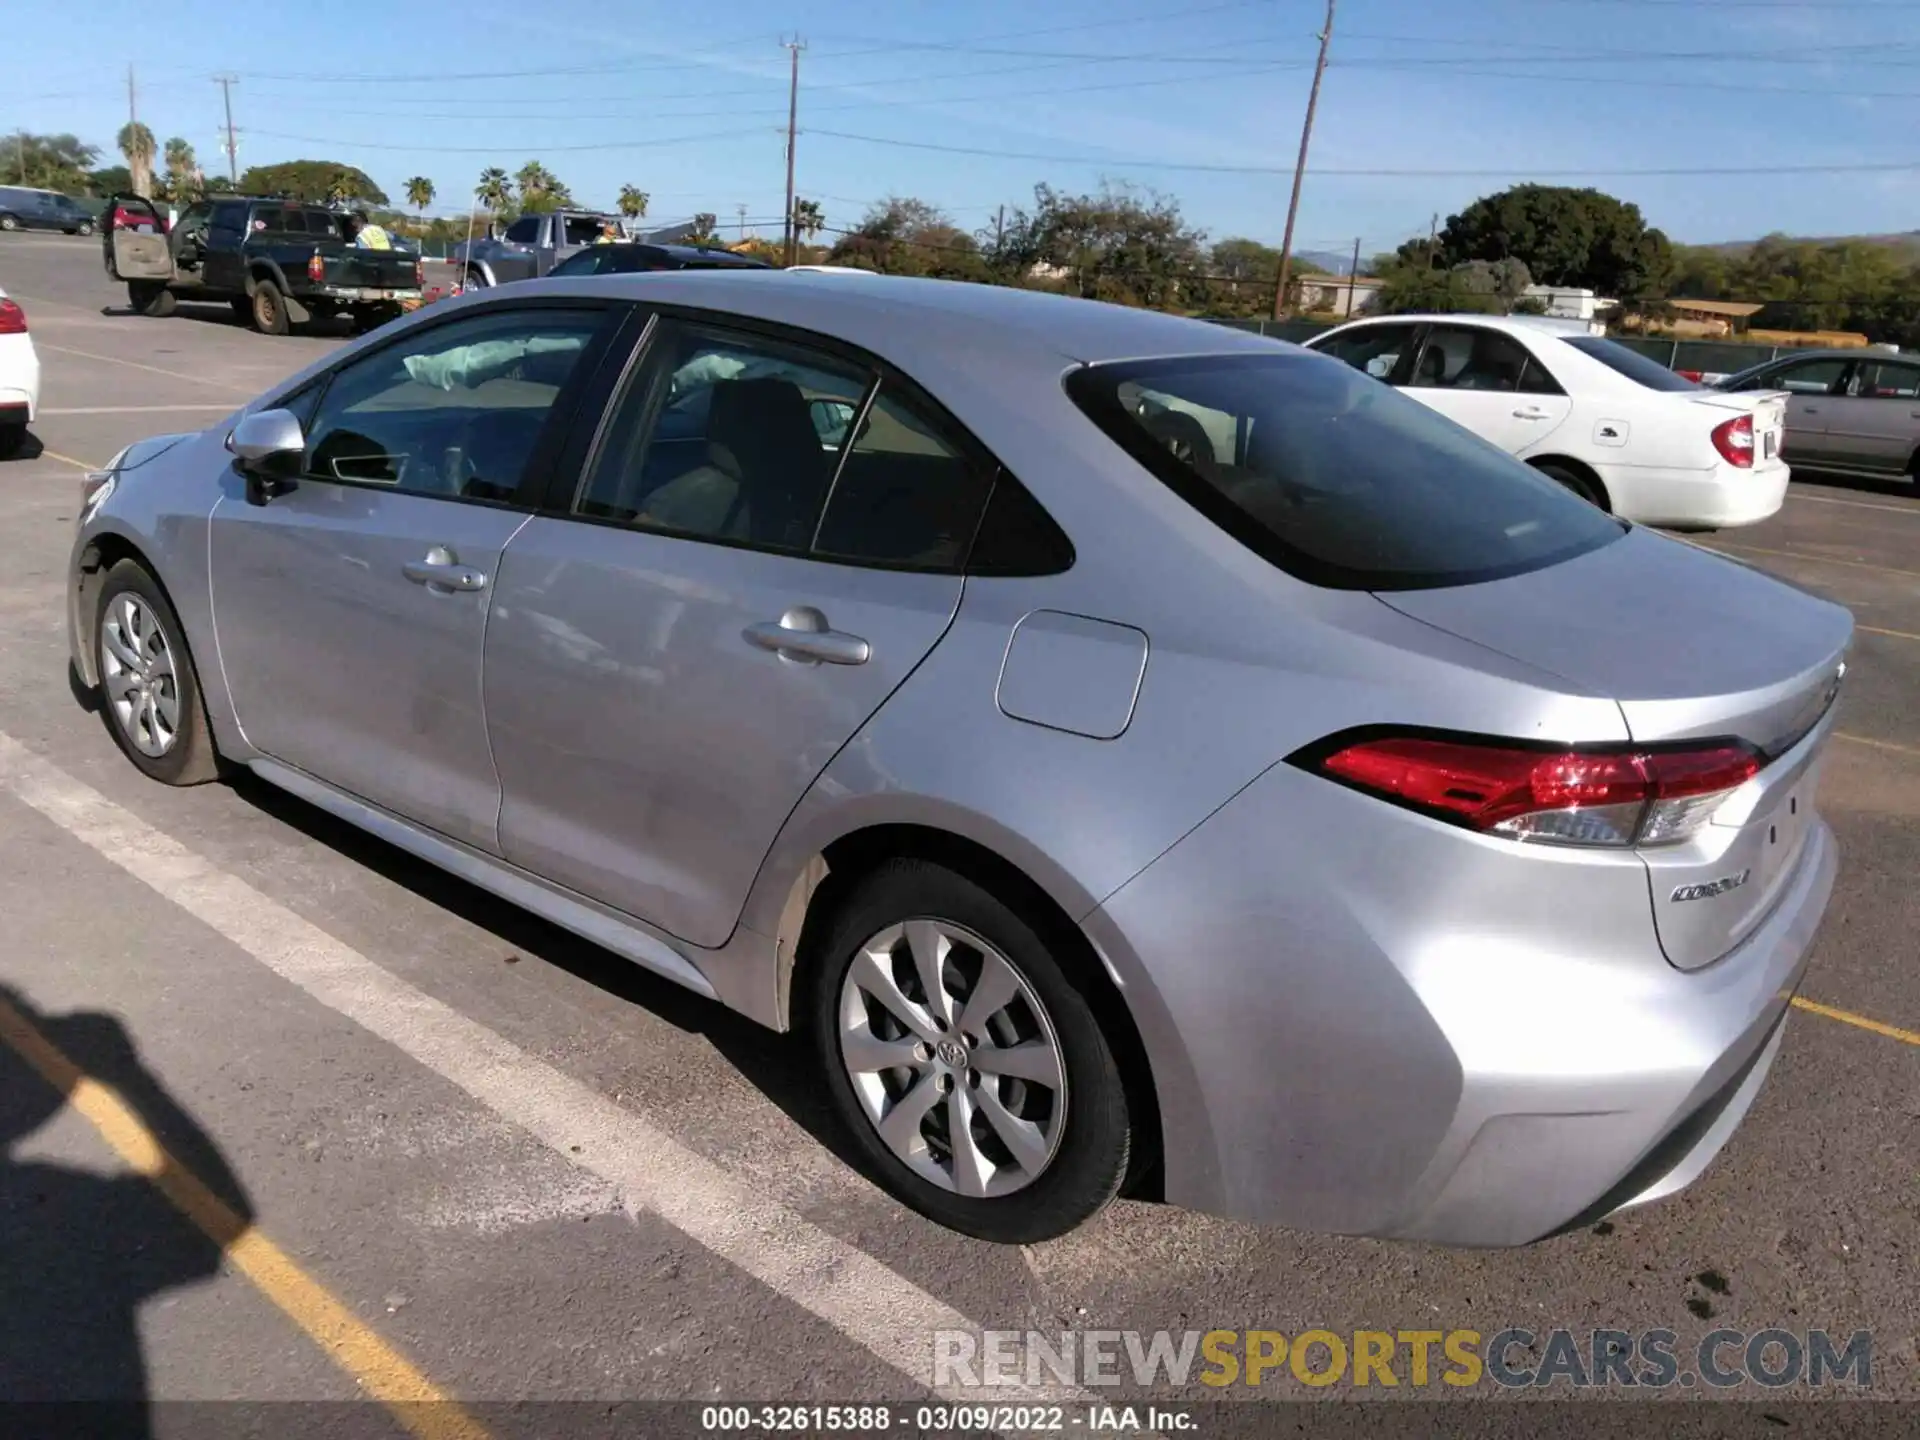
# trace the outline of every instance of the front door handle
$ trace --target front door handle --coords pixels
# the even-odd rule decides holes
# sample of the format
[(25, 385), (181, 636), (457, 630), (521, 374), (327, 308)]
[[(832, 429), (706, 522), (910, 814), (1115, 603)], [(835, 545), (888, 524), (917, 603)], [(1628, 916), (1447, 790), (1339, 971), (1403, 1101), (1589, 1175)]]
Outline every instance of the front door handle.
[(745, 628), (742, 635), (750, 644), (773, 653), (790, 663), (813, 664), (859, 665), (867, 662), (871, 654), (871, 645), (862, 638), (831, 629), (823, 613), (812, 606), (796, 606), (788, 609), (778, 622), (759, 622)]
[(433, 546), (423, 560), (405, 562), (401, 569), (407, 579), (439, 593), (480, 591), (486, 587), (488, 577), (485, 572), (462, 564), (451, 550), (443, 546)]

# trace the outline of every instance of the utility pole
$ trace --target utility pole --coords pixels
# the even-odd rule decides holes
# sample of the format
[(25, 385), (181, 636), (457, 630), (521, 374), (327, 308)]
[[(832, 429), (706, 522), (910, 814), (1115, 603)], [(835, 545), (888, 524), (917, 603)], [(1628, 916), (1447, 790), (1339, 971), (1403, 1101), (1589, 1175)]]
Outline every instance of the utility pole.
[(790, 51), (791, 62), (789, 115), (786, 144), (786, 190), (784, 220), (783, 262), (788, 268), (796, 263), (797, 236), (795, 222), (795, 145), (797, 133), (797, 102), (800, 53), (806, 46), (797, 35), (793, 41), (781, 43)]
[(1346, 318), (1351, 319), (1354, 315), (1357, 297), (1357, 287), (1359, 256), (1363, 237), (1356, 237), (1354, 244), (1348, 275), (1349, 283), (1347, 297)]
[(231, 85), (237, 82), (237, 77), (227, 73), (214, 77), (222, 88), (226, 122), (226, 142), (225, 147), (229, 161), (229, 180), (238, 189), (237, 160), (237, 145), (231, 107)]
[(1326, 66), (1337, 0), (1328, 0), (1325, 22), (1319, 37), (1319, 50), (1309, 95), (1283, 239), (1272, 315), (1276, 320), (1282, 318), (1285, 311), (1293, 237), (1318, 96)]
[(25, 186), (27, 182), (26, 139), (26, 131), (20, 130), (18, 137), (18, 155), (21, 185)]
[(1429, 270), (1436, 268), (1438, 215), (1436, 211), (1430, 222), (1429, 246), (1428, 253)]
[(736, 207), (738, 222), (738, 235), (743, 242), (745, 238), (746, 215), (748, 207), (745, 203), (738, 203)]

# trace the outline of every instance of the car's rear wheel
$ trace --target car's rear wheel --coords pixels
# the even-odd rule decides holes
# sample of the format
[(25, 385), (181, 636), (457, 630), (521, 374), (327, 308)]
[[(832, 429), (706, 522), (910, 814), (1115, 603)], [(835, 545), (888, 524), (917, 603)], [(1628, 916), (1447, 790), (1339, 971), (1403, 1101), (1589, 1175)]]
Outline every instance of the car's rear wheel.
[(1126, 1091), (1116, 1059), (1087, 998), (1027, 918), (976, 882), (950, 869), (922, 860), (897, 860), (875, 870), (842, 899), (808, 959), (814, 1048), (837, 1110), (882, 1184), (908, 1206), (957, 1231), (1000, 1243), (1031, 1243), (1063, 1235), (1100, 1211), (1118, 1192), (1128, 1172), (1132, 1141)]
[(1610, 510), (1608, 499), (1603, 490), (1596, 481), (1572, 467), (1550, 461), (1538, 464), (1536, 468), (1544, 475), (1552, 479), (1577, 496), (1605, 511)]
[(0, 460), (11, 459), (19, 453), (24, 446), (28, 431), (26, 424), (0, 424)]
[(132, 763), (152, 779), (173, 785), (200, 784), (218, 777), (218, 760), (205, 717), (202, 694), (178, 617), (157, 581), (139, 562), (129, 559), (115, 563), (102, 583), (94, 630), (95, 656), (105, 717), (117, 743)]
[(130, 282), (128, 288), (130, 306), (138, 314), (152, 318), (164, 318), (174, 313), (178, 299), (166, 285), (155, 282)]
[(283, 336), (290, 332), (290, 319), (285, 300), (274, 281), (264, 279), (257, 282), (251, 297), (251, 318), (254, 328), (264, 335)]
[(468, 290), (484, 288), (488, 288), (489, 282), (484, 271), (476, 267), (469, 267), (464, 277), (463, 288)]

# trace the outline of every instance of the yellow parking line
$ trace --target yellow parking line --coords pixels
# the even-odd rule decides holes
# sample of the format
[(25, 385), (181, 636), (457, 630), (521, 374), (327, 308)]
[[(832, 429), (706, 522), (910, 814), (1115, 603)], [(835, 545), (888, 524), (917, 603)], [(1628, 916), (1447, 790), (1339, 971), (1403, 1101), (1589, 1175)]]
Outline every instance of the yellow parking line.
[[(1920, 572), (1856, 561), (1839, 559), (1797, 552), (1746, 545), (1723, 541), (1721, 545), (1733, 552), (1775, 556), (1813, 563), (1848, 567), (1920, 579)], [(1712, 549), (1717, 547), (1701, 546), (1700, 548)]]
[(242, 393), (243, 387), (193, 374), (159, 367), (110, 355), (42, 342), (39, 346), (41, 350), (114, 364), (180, 380), (228, 390), (235, 393)]
[(1893, 1026), (1853, 1013), (1796, 996), (1791, 1003), (1798, 1009), (1865, 1030), (1920, 1048), (1920, 1033)]
[(1861, 632), (1896, 638), (1911, 640), (1920, 640), (1920, 634), (1891, 629), (1856, 624), (1856, 630)]
[(1894, 742), (1866, 737), (1846, 732), (1835, 731), (1835, 737), (1848, 742), (1902, 754), (1920, 757), (1920, 747), (1909, 746)]
[(40, 452), (39, 457), (49, 459), (87, 471), (98, 468), (85, 462), (66, 455), (43, 448)]
[(1920, 517), (1920, 507), (1910, 506), (1889, 505), (1841, 499), (1833, 497), (1798, 494), (1790, 492), (1788, 498), (1797, 502), (1816, 503), (1882, 511), (1911, 516)]
[(0, 1038), (91, 1123), (127, 1166), (148, 1179), (176, 1209), (220, 1249), (242, 1274), (419, 1440), (486, 1440), (488, 1432), (274, 1243), (242, 1219), (202, 1181), (171, 1155), (116, 1093), (85, 1073), (6, 1001), (0, 999)]

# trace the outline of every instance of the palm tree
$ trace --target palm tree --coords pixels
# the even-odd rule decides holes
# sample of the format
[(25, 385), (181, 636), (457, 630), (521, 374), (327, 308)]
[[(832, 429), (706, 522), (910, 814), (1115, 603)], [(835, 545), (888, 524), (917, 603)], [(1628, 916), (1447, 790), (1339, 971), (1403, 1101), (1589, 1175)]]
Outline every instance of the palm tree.
[(193, 146), (185, 139), (177, 136), (169, 139), (163, 148), (166, 168), (165, 187), (168, 198), (176, 202), (197, 198), (203, 186)]
[(423, 224), (424, 222), (424, 210), (433, 202), (436, 192), (435, 186), (429, 178), (422, 176), (415, 176), (405, 181), (405, 188), (409, 203), (413, 205)]
[(555, 177), (538, 160), (529, 160), (515, 175), (524, 208), (532, 209), (553, 195), (557, 187)]
[(498, 214), (506, 209), (513, 197), (513, 182), (503, 168), (489, 167), (482, 172), (474, 192), (479, 203), (490, 212)]
[(127, 161), (134, 193), (146, 198), (152, 198), (153, 184), (152, 165), (156, 151), (156, 142), (151, 130), (135, 120), (122, 127), (117, 135), (117, 146)]
[(819, 202), (805, 199), (795, 199), (793, 220), (795, 230), (808, 244), (824, 227), (824, 214)]
[(649, 193), (630, 184), (622, 185), (619, 195), (618, 207), (622, 215), (630, 219), (640, 219), (646, 217), (650, 199)]

